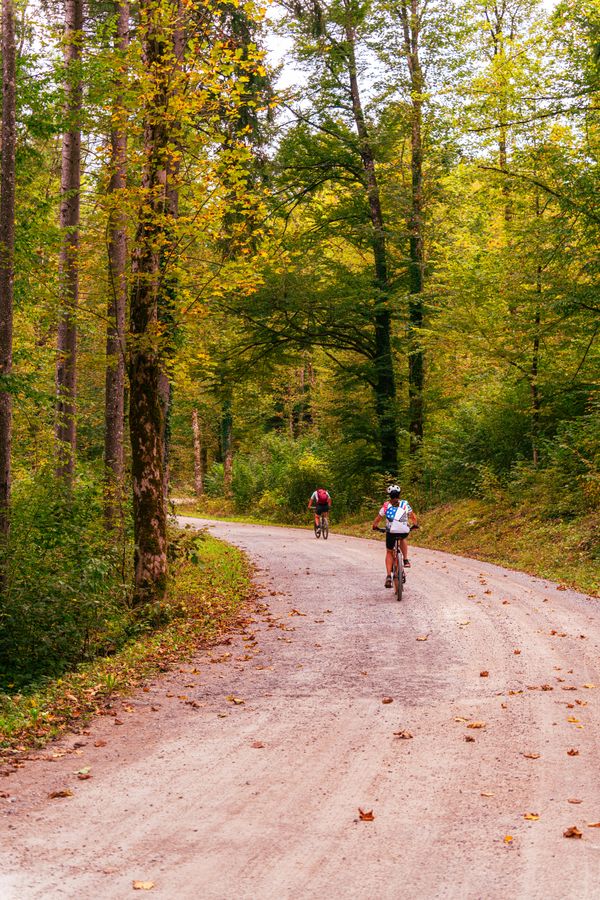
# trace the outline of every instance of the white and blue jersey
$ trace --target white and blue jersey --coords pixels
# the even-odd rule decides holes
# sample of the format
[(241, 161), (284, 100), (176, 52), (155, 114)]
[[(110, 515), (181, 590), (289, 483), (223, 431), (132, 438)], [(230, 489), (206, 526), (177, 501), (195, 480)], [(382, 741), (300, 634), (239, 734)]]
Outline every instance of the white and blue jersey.
[(412, 511), (411, 507), (406, 500), (401, 500), (396, 508), (390, 501), (386, 501), (379, 511), (379, 516), (386, 519), (386, 530), (393, 534), (408, 534), (410, 531), (410, 526), (407, 518)]

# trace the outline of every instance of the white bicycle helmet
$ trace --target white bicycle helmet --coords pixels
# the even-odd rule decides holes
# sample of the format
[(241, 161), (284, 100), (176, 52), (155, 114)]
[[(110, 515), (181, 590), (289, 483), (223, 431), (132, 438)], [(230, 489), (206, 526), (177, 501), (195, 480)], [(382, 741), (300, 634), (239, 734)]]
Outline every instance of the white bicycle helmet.
[(400, 486), (396, 484), (393, 484), (388, 486), (387, 490), (387, 494), (390, 495), (393, 493), (397, 493), (400, 494), (401, 492)]

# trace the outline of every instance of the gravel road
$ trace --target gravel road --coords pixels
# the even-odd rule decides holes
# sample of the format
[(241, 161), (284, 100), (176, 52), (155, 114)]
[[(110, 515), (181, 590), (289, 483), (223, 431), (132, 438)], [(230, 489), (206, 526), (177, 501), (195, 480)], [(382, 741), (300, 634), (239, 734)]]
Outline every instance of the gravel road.
[[(67, 736), (0, 782), (0, 897), (4, 900), (36, 898), (122, 898), (132, 896), (133, 881), (154, 882), (150, 895), (171, 900), (275, 900), (422, 898), (529, 898), (598, 898), (600, 894), (600, 826), (600, 781), (598, 697), (600, 693), (600, 618), (597, 600), (500, 567), (425, 549), (414, 549), (404, 599), (399, 604), (385, 587), (382, 544), (333, 534), (323, 543), (307, 531), (213, 522), (214, 533), (243, 547), (254, 561), (263, 599), (231, 636), (119, 704), (118, 717), (100, 716), (84, 734)], [(47, 794), (69, 787), (74, 796), (50, 800)], [(90, 780), (78, 780), (76, 771), (89, 767)], [(373, 821), (361, 821), (359, 808), (374, 815)], [(573, 825), (583, 837), (562, 836)]]

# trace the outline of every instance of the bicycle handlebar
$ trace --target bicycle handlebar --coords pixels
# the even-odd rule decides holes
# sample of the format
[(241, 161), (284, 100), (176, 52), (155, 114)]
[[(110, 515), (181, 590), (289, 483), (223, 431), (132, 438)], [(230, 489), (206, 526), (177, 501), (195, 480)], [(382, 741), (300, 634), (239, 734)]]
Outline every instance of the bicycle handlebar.
[[(374, 530), (384, 534), (387, 533), (387, 529), (379, 527), (376, 527)], [(418, 529), (420, 527), (418, 524), (414, 524), (416, 525), (411, 526), (410, 530)]]

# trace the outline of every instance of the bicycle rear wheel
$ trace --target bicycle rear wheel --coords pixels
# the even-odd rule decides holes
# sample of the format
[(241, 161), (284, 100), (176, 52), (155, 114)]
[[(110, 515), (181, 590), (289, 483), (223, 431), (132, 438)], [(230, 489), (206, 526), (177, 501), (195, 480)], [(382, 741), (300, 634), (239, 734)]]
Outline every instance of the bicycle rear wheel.
[(325, 540), (328, 538), (329, 530), (328, 521), (326, 517), (322, 515), (321, 520), (321, 531), (323, 539)]
[(397, 600), (401, 601), (402, 599), (404, 583), (404, 572), (403, 559), (397, 548), (396, 550), (395, 559), (395, 575), (394, 584), (396, 591)]

